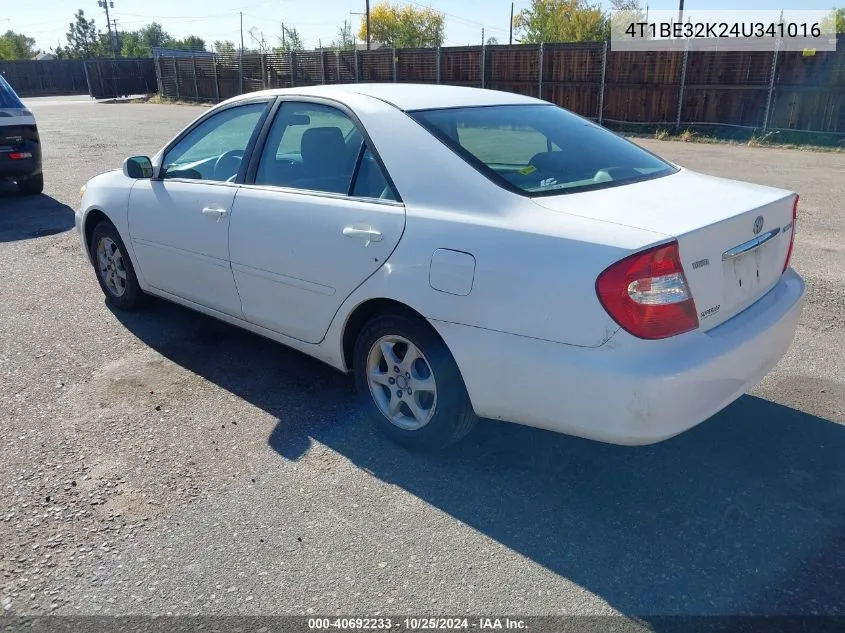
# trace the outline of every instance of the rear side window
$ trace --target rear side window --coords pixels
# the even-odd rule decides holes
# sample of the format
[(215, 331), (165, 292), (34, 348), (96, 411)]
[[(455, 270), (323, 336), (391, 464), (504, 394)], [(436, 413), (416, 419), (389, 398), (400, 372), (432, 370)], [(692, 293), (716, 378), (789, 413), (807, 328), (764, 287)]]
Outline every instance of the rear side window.
[(409, 114), (485, 175), (505, 188), (530, 196), (552, 195), (621, 185), (667, 175), (677, 171), (673, 166), (629, 141), (591, 122), (554, 105), (525, 105), (491, 106), (416, 111)]
[(363, 140), (354, 123), (346, 114), (335, 108), (321, 104), (292, 102), (283, 104), (272, 125), (257, 170), (254, 184), (286, 187), (305, 190), (343, 194), (348, 193)]
[(25, 107), (14, 90), (1, 74), (0, 76), (0, 109), (24, 109)]
[(348, 115), (335, 107), (317, 103), (288, 101), (284, 103), (272, 125), (260, 159), (255, 178), (255, 184), (290, 188), (310, 192), (321, 192), (395, 201), (396, 196), (371, 149), (366, 146), (362, 132)]

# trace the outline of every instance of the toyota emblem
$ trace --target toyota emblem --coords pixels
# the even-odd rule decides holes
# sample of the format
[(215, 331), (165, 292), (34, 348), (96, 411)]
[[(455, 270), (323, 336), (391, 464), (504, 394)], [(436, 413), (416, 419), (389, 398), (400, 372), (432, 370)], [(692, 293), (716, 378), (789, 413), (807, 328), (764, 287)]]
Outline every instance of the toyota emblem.
[(755, 235), (760, 233), (762, 229), (764, 224), (764, 220), (763, 216), (757, 216), (754, 222), (753, 228), (753, 232)]

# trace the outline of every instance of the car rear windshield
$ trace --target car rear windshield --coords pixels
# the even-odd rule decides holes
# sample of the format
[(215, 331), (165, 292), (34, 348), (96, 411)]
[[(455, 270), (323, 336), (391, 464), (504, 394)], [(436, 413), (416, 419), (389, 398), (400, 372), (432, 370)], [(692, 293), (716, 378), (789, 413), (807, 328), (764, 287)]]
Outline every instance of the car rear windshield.
[(0, 76), (0, 109), (23, 109), (24, 107), (18, 96), (1, 74)]
[(529, 196), (554, 195), (621, 185), (664, 176), (677, 171), (675, 167), (620, 136), (566, 110), (550, 104), (486, 106), (413, 111), (408, 113), (452, 149), (489, 178), (507, 189)]

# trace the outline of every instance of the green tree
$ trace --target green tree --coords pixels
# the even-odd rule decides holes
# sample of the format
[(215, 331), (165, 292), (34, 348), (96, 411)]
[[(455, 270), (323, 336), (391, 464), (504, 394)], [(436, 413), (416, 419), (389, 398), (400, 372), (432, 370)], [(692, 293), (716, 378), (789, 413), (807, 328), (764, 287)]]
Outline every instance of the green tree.
[(149, 48), (144, 43), (138, 31), (130, 31), (122, 34), (121, 41), (121, 55), (128, 58), (148, 57), (151, 53)]
[(610, 3), (613, 9), (617, 11), (641, 11), (642, 9), (641, 5), (639, 0), (610, 0)]
[(22, 33), (16, 33), (9, 29), (5, 34), (0, 35), (0, 59), (7, 60), (18, 60), (31, 59), (39, 53), (38, 49), (35, 46), (35, 40)]
[[(646, 21), (647, 16), (640, 3), (639, 0), (610, 0), (611, 6), (613, 11), (611, 16), (610, 35), (615, 38), (626, 39), (626, 31), (630, 25)], [(643, 37), (646, 39), (651, 39), (649, 32), (647, 30)]]
[(141, 28), (138, 33), (143, 44), (149, 50), (156, 47), (168, 47), (172, 41), (171, 36), (166, 32), (161, 24), (157, 22), (153, 22)]
[(222, 41), (217, 40), (213, 44), (213, 51), (219, 55), (227, 57), (236, 55), (236, 48), (234, 42), (228, 40)]
[(77, 59), (85, 59), (103, 55), (108, 51), (107, 43), (104, 49), (100, 32), (97, 28), (94, 19), (86, 19), (83, 9), (78, 9), (74, 17), (74, 22), (69, 23), (69, 29), (66, 34), (67, 44), (64, 48), (62, 57)]
[[(837, 9), (832, 9), (830, 17), (825, 18), (822, 22), (821, 26), (822, 32), (829, 32), (832, 30), (839, 34), (845, 33), (845, 8), (841, 8)], [(835, 25), (831, 23), (835, 20)]]
[[(404, 6), (384, 1), (371, 8), (370, 17), (371, 40), (399, 48), (426, 47), (437, 46), (443, 39), (445, 28), (445, 19), (443, 14), (429, 8), (417, 8), (409, 4)], [(367, 25), (366, 18), (362, 17), (358, 35), (359, 39), (367, 40)]]
[(531, 7), (521, 10), (514, 18), (514, 30), (520, 43), (538, 43), (592, 41), (603, 40), (607, 38), (609, 31), (607, 16), (603, 12), (600, 5), (590, 5), (587, 0), (531, 0)]
[(165, 44), (170, 47), (195, 51), (206, 51), (206, 44), (204, 39), (194, 35), (190, 35), (182, 39), (172, 39)]
[(279, 39), (280, 46), (276, 50), (284, 52), (299, 51), (303, 51), (305, 47), (302, 39), (296, 28), (283, 25), (283, 30), (282, 35)]
[(352, 33), (352, 25), (350, 21), (345, 20), (342, 26), (338, 28), (338, 39), (332, 43), (332, 48), (343, 50), (350, 50), (355, 48), (355, 39)]

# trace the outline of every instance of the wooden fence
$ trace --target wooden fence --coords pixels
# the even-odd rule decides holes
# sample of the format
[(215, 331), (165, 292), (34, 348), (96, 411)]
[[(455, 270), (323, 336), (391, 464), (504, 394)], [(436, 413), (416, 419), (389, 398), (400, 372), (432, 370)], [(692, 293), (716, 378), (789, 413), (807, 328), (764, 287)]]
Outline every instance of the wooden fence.
[(155, 63), (159, 93), (168, 98), (216, 102), (239, 94), (267, 88), (353, 82), (400, 82), (437, 83), (483, 87), (541, 97), (599, 122), (672, 126), (725, 125), (759, 129), (801, 130), (845, 135), (845, 39), (840, 36), (837, 51), (808, 54), (790, 51), (613, 51), (606, 42), (566, 44), (527, 45), (357, 51), (321, 51), (224, 57), (157, 57)]
[(132, 95), (145, 95), (157, 92), (157, 80), (152, 58), (120, 58), (118, 59), (103, 59), (89, 60), (85, 62), (85, 72), (89, 95), (98, 99), (124, 97)]
[(83, 94), (89, 92), (85, 74), (84, 62), (80, 60), (47, 60), (43, 61), (27, 60), (19, 61), (0, 61), (0, 71), (21, 97), (29, 97), (50, 95)]
[(87, 94), (95, 98), (111, 98), (139, 94), (151, 94), (157, 91), (156, 76), (152, 58), (133, 59), (119, 58), (119, 59), (16, 61), (0, 61), (0, 71), (21, 97), (29, 97), (76, 94)]

